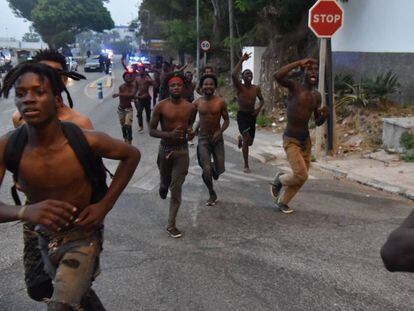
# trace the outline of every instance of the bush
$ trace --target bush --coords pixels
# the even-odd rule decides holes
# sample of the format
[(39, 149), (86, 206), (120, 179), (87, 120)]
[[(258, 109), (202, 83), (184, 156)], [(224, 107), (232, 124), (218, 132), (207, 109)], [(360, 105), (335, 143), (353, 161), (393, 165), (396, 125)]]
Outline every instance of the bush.
[(230, 117), (231, 117), (235, 118), (237, 114), (238, 109), (238, 105), (235, 101), (231, 101), (227, 106), (229, 113)]
[(261, 113), (262, 114), (259, 114), (256, 121), (257, 125), (261, 127), (265, 127), (271, 125), (272, 122), (271, 121), (265, 114)]
[(222, 75), (221, 74), (218, 78), (217, 83), (218, 81), (218, 87), (222, 87), (226, 86), (226, 80), (224, 76)]
[(407, 150), (414, 149), (414, 136), (412, 133), (408, 132), (405, 132), (401, 135), (400, 139), (400, 143), (406, 151)]

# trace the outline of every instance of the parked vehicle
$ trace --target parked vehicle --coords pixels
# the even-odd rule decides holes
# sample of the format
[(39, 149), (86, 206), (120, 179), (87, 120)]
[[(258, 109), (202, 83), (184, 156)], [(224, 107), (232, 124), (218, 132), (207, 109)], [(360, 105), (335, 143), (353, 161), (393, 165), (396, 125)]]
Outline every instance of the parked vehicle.
[(68, 56), (70, 57), (66, 57), (67, 70), (70, 71), (77, 71), (78, 69), (78, 64), (76, 60), (74, 59), (72, 58), (74, 57)]
[(0, 73), (3, 72), (7, 72), (12, 69), (11, 58), (11, 54), (9, 50), (5, 49), (0, 49)]
[(101, 66), (97, 57), (92, 57), (87, 59), (85, 64), (84, 67), (84, 71), (86, 72), (97, 71), (101, 72), (102, 70)]

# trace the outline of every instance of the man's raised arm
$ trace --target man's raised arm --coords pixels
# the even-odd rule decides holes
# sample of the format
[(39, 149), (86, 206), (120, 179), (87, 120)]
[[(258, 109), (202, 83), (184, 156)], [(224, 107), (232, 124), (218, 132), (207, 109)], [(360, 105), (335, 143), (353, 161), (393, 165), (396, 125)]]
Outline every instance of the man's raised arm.
[(241, 85), (240, 79), (240, 75), (242, 67), (243, 62), (249, 59), (251, 55), (251, 52), (250, 54), (246, 53), (244, 53), (239, 61), (234, 68), (232, 73), (232, 77), (233, 83), (236, 88), (239, 88)]
[(316, 60), (309, 58), (306, 59), (303, 59), (289, 64), (281, 68), (274, 74), (274, 78), (283, 86), (288, 88), (292, 88), (294, 85), (294, 81), (287, 78), (292, 70), (298, 67), (304, 68), (314, 63), (317, 63)]

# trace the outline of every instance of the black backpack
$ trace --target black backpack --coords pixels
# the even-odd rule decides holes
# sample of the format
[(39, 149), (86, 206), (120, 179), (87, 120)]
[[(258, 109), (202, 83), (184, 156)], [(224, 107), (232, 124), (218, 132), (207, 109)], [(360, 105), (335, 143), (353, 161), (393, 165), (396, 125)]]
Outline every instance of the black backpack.
[[(74, 151), (82, 166), (88, 179), (89, 179), (92, 185), (92, 193), (91, 204), (99, 202), (104, 196), (108, 189), (106, 182), (106, 168), (105, 168), (101, 157), (94, 156), (94, 153), (90, 147), (82, 130), (76, 125), (70, 122), (61, 122), (62, 130), (70, 145)], [(28, 140), (27, 125), (25, 124), (15, 130), (8, 139), (4, 154), (4, 161), (6, 169), (13, 173), (13, 179), (17, 183), (19, 166), (22, 155)], [(17, 193), (16, 184), (11, 188), (11, 193), (16, 205), (21, 205), (21, 202)]]

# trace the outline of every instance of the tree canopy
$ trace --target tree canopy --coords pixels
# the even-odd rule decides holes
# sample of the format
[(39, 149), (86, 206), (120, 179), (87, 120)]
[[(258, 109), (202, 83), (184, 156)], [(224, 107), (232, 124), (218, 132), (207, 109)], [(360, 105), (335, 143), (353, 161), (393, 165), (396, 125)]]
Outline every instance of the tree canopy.
[(114, 23), (107, 8), (102, 4), (108, 0), (8, 0), (9, 4), (16, 16), (22, 17), (32, 22), (35, 30), (41, 37), (43, 41), (56, 48), (74, 42), (76, 35), (86, 30), (92, 30), (100, 32), (106, 29), (110, 29), (114, 27)]
[[(239, 53), (243, 45), (257, 45), (266, 46), (275, 35), (293, 32), (299, 27), (303, 27), (302, 21), (310, 8), (317, 0), (234, 0), (235, 8), (234, 20), (236, 37), (231, 43), (229, 39), (228, 0), (200, 0), (201, 37), (212, 40), (213, 53), (221, 58), (225, 55), (230, 45), (235, 45)], [(141, 34), (146, 37), (163, 39), (167, 41), (169, 47), (175, 49), (179, 54), (196, 52), (195, 39), (195, 21), (196, 13), (195, 0), (143, 0), (139, 12), (139, 18)]]

